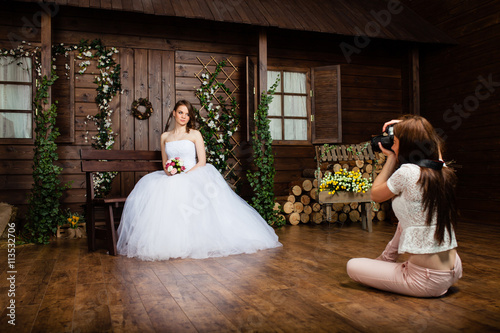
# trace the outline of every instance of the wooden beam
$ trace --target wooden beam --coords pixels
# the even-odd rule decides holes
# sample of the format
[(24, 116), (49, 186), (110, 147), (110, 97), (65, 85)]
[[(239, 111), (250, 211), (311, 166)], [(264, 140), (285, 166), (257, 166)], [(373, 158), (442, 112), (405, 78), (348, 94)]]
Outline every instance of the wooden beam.
[(258, 51), (258, 88), (259, 100), (262, 93), (263, 92), (267, 91), (267, 37), (267, 33), (265, 29), (261, 29), (259, 32)]
[(409, 95), (410, 99), (410, 103), (409, 107), (410, 113), (416, 115), (420, 115), (420, 88), (419, 65), (419, 50), (417, 46), (415, 46), (410, 49), (409, 54), (409, 60), (410, 64), (409, 68), (410, 72), (410, 80), (409, 84), (410, 90)]
[[(52, 48), (52, 38), (51, 15), (43, 10), (41, 13), (41, 67), (42, 78), (44, 76), (51, 77)], [(51, 105), (51, 90), (49, 86), (49, 91), (48, 104)]]

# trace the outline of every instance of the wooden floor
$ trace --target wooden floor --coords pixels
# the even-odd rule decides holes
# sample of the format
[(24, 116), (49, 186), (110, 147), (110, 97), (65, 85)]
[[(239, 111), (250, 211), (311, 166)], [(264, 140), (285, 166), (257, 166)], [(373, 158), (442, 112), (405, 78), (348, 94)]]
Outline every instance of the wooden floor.
[[(5, 332), (123, 332), (425, 332), (488, 332), (500, 330), (500, 280), (499, 229), (485, 226), (462, 225), (458, 232), (459, 252), (463, 262), (464, 276), (445, 296), (435, 299), (420, 299), (387, 293), (364, 287), (351, 281), (344, 270), (348, 258), (361, 256), (374, 257), (381, 253), (396, 227), (382, 222), (375, 225), (373, 233), (362, 231), (357, 223), (340, 229), (324, 225), (309, 225), (289, 226), (277, 231), (284, 248), (268, 250), (254, 254), (202, 260), (174, 260), (159, 262), (144, 262), (119, 256), (113, 257), (106, 255), (104, 249), (88, 254), (85, 240), (60, 240), (45, 246), (25, 246), (17, 248), (15, 293), (16, 329), (7, 324), (8, 282), (5, 264), (1, 264), (0, 298), (3, 311), (0, 321), (0, 331)], [(6, 249), (1, 249), (0, 257), (6, 263)]]

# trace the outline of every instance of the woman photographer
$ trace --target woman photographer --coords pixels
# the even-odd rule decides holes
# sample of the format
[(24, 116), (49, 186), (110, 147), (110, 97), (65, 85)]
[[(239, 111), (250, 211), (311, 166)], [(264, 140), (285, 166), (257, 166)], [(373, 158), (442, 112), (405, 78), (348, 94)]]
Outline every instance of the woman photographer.
[[(419, 297), (437, 297), (443, 295), (462, 275), (462, 264), (456, 250), (457, 245), (454, 230), (457, 211), (455, 200), (455, 191), (456, 177), (452, 169), (445, 166), (441, 159), (442, 141), (430, 123), (423, 117), (410, 115), (385, 123), (383, 129), (390, 125), (394, 125), (394, 142), (391, 150), (385, 149), (379, 142), (379, 147), (388, 158), (381, 172), (374, 181), (371, 193), (372, 201), (382, 202), (392, 198), (392, 206), (399, 223), (394, 237), (387, 245), (385, 250), (377, 259), (355, 258), (347, 262), (347, 273), (354, 281), (379, 289), (401, 294)], [(399, 254), (409, 253), (408, 261), (396, 262)]]

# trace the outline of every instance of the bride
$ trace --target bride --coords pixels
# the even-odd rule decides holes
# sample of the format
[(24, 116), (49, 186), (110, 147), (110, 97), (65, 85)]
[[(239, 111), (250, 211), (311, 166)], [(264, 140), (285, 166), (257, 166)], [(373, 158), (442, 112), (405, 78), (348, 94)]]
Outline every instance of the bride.
[[(151, 173), (141, 178), (127, 198), (118, 231), (119, 238), (117, 245), (118, 253), (130, 257), (136, 257), (143, 260), (166, 260), (170, 258), (203, 258), (224, 256), (243, 253), (252, 253), (260, 250), (281, 246), (274, 231), (258, 213), (241, 198), (232, 191), (218, 171), (211, 164), (207, 164), (203, 137), (194, 127), (195, 120), (193, 108), (187, 100), (178, 101), (167, 123), (167, 128), (171, 119), (175, 119), (175, 127), (161, 135), (162, 163), (164, 170)], [(179, 173), (164, 166), (173, 158), (180, 158), (184, 163), (185, 170)]]

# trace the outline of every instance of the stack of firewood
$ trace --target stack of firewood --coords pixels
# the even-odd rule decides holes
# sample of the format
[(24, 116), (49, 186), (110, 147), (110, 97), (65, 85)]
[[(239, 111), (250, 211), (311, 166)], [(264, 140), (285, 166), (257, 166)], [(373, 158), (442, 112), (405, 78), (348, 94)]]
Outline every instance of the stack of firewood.
[(303, 178), (293, 181), (289, 185), (289, 196), (280, 196), (276, 198), (275, 209), (278, 210), (282, 208), (286, 221), (292, 225), (296, 225), (300, 223), (309, 223), (307, 222), (321, 223), (324, 219), (324, 212), (318, 201), (319, 189), (318, 190), (319, 185), (317, 180), (314, 176), (315, 169), (305, 169), (303, 172)]
[[(334, 161), (326, 160), (322, 163), (319, 163), (320, 169), (320, 175), (315, 174), (316, 170), (312, 169), (305, 169), (302, 174), (302, 178), (292, 181), (289, 185), (289, 196), (276, 196), (275, 209), (283, 211), (283, 216), (289, 224), (296, 225), (300, 223), (304, 223), (313, 222), (318, 224), (326, 220), (326, 212), (319, 202), (319, 188), (318, 179), (323, 178), (321, 173), (326, 171), (335, 172), (344, 169), (351, 171), (359, 171), (365, 179), (370, 177), (375, 178), (380, 172), (385, 161), (385, 156), (380, 153), (372, 153), (370, 148), (370, 154), (373, 155), (372, 159), (362, 159), (355, 156), (351, 156), (343, 161), (338, 160)], [(355, 202), (347, 203), (333, 204), (331, 218), (328, 222), (343, 222), (350, 221), (354, 222), (361, 221), (361, 205)], [(381, 204), (377, 203), (372, 203), (370, 214), (372, 215), (372, 220), (384, 221), (387, 217), (387, 212), (390, 211), (390, 203), (386, 202)]]

